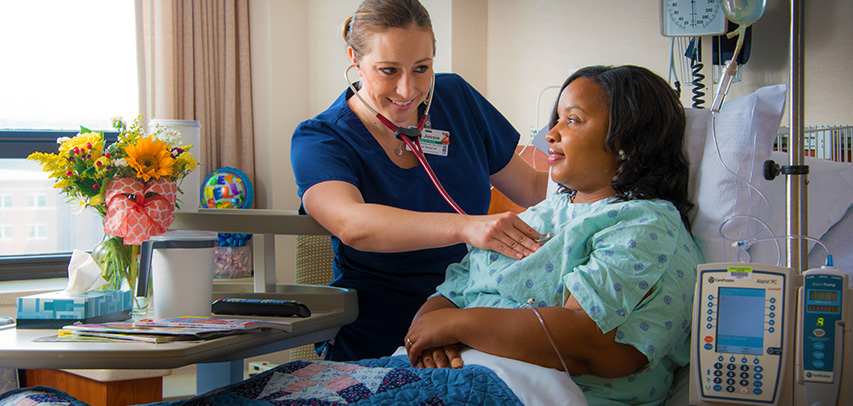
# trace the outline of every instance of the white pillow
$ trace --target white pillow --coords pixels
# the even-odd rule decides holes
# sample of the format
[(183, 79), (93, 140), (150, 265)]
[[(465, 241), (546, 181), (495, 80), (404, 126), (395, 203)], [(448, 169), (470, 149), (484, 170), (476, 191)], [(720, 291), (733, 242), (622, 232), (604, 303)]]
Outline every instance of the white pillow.
[[(749, 261), (747, 252), (738, 259), (737, 250), (731, 247), (732, 241), (725, 239), (739, 240), (754, 236), (759, 227), (757, 223), (739, 216), (761, 215), (762, 201), (744, 180), (748, 181), (759, 191), (766, 189), (767, 184), (762, 175), (764, 161), (768, 159), (782, 118), (786, 97), (786, 85), (775, 85), (762, 88), (751, 94), (727, 101), (714, 121), (710, 115), (706, 126), (707, 134), (698, 176), (692, 180), (696, 195), (694, 202), (698, 207), (692, 226), (693, 236), (704, 256), (705, 262), (722, 262)], [(720, 226), (729, 219), (723, 231), (725, 238), (720, 234)], [(714, 128), (716, 125), (716, 141), (719, 146), (719, 156), (715, 145)], [(720, 160), (720, 155), (725, 163), (725, 167)]]
[[(807, 194), (809, 196), (807, 208), (807, 227), (809, 236), (820, 239), (826, 234), (828, 230), (842, 218), (853, 203), (853, 164), (836, 162), (805, 156), (805, 165), (809, 166)], [(783, 235), (787, 234), (786, 221), (787, 213), (786, 176), (781, 175), (769, 184), (765, 193), (772, 206), (772, 220), (763, 219), (771, 226), (774, 235)], [(774, 241), (758, 242), (748, 249), (753, 262), (776, 265), (779, 258), (778, 249)], [(780, 165), (788, 165), (788, 154), (783, 152), (773, 152), (770, 157)], [(779, 240), (782, 247), (781, 264), (785, 264), (787, 259), (786, 240)], [(820, 250), (823, 255), (823, 248), (813, 248), (814, 243), (809, 242), (813, 250)], [(767, 231), (758, 238), (771, 236)]]
[[(686, 124), (684, 144), (684, 151), (689, 162), (689, 185), (688, 194), (690, 201), (696, 203), (697, 181), (700, 167), (703, 157), (708, 130), (708, 125), (711, 115), (710, 110), (706, 109), (685, 108), (686, 120)], [(694, 208), (688, 215), (692, 225), (697, 212)]]

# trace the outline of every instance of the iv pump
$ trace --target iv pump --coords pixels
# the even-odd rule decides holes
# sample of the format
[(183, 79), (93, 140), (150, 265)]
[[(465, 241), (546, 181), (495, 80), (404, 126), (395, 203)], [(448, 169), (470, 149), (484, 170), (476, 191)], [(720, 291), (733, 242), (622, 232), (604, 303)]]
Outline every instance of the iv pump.
[(698, 265), (694, 301), (690, 372), (690, 405), (701, 406), (725, 405), (838, 406), (853, 404), (853, 286), (847, 273), (832, 267), (811, 269), (799, 274), (790, 268), (752, 263), (710, 263)]

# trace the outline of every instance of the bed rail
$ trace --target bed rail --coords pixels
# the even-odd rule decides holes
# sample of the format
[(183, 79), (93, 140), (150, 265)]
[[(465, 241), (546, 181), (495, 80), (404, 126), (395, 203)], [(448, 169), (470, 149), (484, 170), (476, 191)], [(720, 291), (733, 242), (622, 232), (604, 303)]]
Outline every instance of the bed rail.
[[(853, 125), (823, 125), (821, 126), (805, 126), (803, 146), (804, 150), (804, 155), (839, 162), (853, 162)], [(774, 151), (788, 152), (788, 141), (789, 127), (780, 127), (774, 146)]]

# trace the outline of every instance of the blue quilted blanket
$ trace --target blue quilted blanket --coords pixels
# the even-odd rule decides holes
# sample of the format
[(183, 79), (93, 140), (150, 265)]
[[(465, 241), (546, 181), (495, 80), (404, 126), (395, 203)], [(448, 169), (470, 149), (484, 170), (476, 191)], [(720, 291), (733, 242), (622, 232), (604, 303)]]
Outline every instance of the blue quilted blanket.
[(520, 401), (504, 383), (490, 370), (479, 366), (469, 366), (459, 369), (412, 369), (407, 358), (398, 356), (344, 363), (317, 361), (296, 361), (285, 364), (244, 381), (191, 399), (166, 403), (159, 403), (155, 405), (330, 405), (385, 405), (394, 404), (419, 405), (521, 405)]
[[(421, 405), (425, 406), (442, 405), (507, 405), (520, 406), (521, 402), (499, 377), (489, 369), (476, 365), (466, 366), (460, 369), (419, 369), (410, 367), (406, 356), (396, 356), (345, 363), (318, 361), (296, 361), (285, 364), (243, 381), (193, 398), (169, 402), (152, 403), (148, 406), (183, 406), (210, 405), (243, 406), (282, 405)], [(29, 405), (83, 405), (72, 398), (61, 399), (62, 392), (40, 393), (44, 402), (19, 403)]]

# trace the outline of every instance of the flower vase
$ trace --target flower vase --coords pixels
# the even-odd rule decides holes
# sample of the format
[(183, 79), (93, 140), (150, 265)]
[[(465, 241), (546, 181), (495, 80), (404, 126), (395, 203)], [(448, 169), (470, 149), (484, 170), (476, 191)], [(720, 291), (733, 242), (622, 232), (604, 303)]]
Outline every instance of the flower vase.
[(132, 305), (131, 312), (133, 316), (143, 316), (147, 314), (152, 293), (150, 285), (146, 296), (137, 296), (136, 288), (138, 280), (139, 260), (139, 245), (126, 245), (122, 237), (106, 235), (92, 251), (92, 256), (101, 269), (103, 278), (108, 282), (99, 289), (126, 290), (131, 291)]

